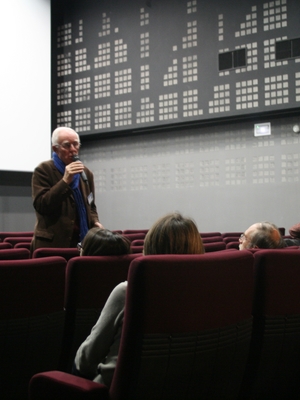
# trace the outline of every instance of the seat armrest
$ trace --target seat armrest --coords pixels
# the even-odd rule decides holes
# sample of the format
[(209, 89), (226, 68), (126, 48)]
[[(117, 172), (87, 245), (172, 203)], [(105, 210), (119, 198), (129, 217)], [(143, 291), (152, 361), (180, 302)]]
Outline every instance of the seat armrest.
[(106, 386), (95, 382), (60, 371), (50, 371), (36, 374), (31, 378), (29, 385), (29, 399), (34, 400), (109, 400), (109, 391)]

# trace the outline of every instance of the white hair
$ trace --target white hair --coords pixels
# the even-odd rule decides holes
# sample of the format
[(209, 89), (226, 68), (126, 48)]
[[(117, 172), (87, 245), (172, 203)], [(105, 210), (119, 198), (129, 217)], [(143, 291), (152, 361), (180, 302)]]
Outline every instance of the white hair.
[(79, 140), (79, 136), (76, 131), (71, 128), (67, 127), (59, 127), (55, 129), (52, 134), (52, 140), (51, 138), (52, 144), (52, 146), (57, 146), (59, 141), (59, 137), (60, 135), (63, 131), (67, 131), (75, 133), (78, 137), (78, 141)]

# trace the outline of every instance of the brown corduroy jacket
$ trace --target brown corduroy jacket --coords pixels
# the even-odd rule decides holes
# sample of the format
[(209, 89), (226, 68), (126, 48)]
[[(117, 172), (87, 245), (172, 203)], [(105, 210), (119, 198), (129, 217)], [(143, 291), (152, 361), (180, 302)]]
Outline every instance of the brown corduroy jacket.
[[(31, 252), (40, 247), (74, 247), (72, 241), (77, 214), (75, 201), (72, 190), (69, 185), (62, 180), (62, 175), (55, 166), (53, 160), (40, 163), (33, 172), (32, 181), (32, 189), (33, 205), (35, 209), (37, 218), (34, 230), (34, 234), (31, 246)], [(80, 178), (80, 186), (87, 212), (88, 228), (92, 228), (99, 219), (95, 202), (94, 181), (93, 174), (86, 166), (84, 169), (88, 180), (88, 185)]]

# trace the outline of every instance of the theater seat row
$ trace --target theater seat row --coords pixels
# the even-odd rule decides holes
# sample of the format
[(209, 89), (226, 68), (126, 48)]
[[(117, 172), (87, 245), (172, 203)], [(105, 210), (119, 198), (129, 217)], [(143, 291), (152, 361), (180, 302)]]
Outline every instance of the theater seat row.
[[(227, 249), (239, 249), (239, 237), (242, 232), (200, 232), (205, 250), (205, 252), (212, 252)], [(0, 232), (0, 238), (3, 242), (0, 243), (0, 249), (19, 248), (23, 248), (30, 249), (30, 244), (33, 232)], [(126, 230), (115, 230), (115, 232), (122, 234), (131, 241), (131, 248), (133, 253), (143, 253), (143, 246), (145, 237), (149, 229), (128, 229)], [(13, 258), (13, 253), (10, 258), (10, 252), (0, 254), (0, 259), (6, 259)], [(28, 253), (17, 252), (16, 258), (25, 258), (29, 257)], [(75, 248), (72, 256), (72, 252), (66, 255), (67, 260), (68, 259), (73, 256), (77, 256)], [(285, 232), (285, 228), (279, 228), (283, 236)]]
[[(137, 254), (118, 257), (76, 257), (69, 260), (56, 256), (36, 259), (0, 261), (1, 359), (0, 399), (25, 398), (30, 378), (37, 373), (30, 383), (30, 399), (87, 399), (163, 398), (186, 399), (237, 398), (242, 395), (252, 399), (287, 398), (293, 393), (300, 396), (298, 378), (300, 370), (299, 353), (300, 317), (300, 252), (288, 249), (278, 250), (260, 250), (256, 252), (222, 251), (200, 255), (187, 255), (141, 256)], [(111, 289), (128, 278), (129, 285), (120, 360), (111, 390), (97, 384), (68, 374), (76, 350), (96, 321)]]

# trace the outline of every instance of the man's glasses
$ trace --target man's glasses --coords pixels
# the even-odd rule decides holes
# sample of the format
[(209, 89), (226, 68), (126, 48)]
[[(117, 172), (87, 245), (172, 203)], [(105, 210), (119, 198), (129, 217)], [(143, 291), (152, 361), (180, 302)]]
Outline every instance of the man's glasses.
[(62, 146), (61, 147), (67, 150), (70, 150), (72, 145), (77, 151), (80, 148), (81, 144), (80, 142), (76, 141), (75, 141), (71, 143), (69, 142), (64, 142), (60, 144), (56, 145), (58, 146)]

